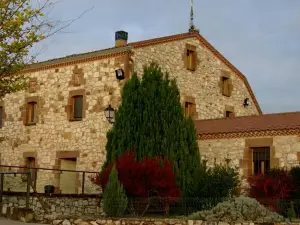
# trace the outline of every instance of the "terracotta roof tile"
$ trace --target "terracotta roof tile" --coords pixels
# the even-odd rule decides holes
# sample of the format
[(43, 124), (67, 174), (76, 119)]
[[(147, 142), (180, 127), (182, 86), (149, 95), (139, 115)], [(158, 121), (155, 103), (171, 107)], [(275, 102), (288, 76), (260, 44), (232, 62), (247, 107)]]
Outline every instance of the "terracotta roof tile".
[(286, 113), (268, 114), (253, 116), (248, 116), (238, 117), (230, 119), (221, 119), (203, 120), (199, 120), (195, 121), (195, 125), (198, 135), (210, 134), (227, 133), (245, 132), (254, 131), (282, 130), (287, 129), (300, 129), (300, 112), (290, 112)]

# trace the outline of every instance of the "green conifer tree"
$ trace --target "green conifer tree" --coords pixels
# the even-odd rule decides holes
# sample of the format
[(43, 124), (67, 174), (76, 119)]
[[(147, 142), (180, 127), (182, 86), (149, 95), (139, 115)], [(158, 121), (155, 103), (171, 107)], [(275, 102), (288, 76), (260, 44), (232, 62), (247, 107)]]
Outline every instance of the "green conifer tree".
[(114, 166), (109, 176), (109, 179), (106, 187), (103, 193), (103, 209), (107, 217), (119, 217), (123, 215), (127, 207), (128, 201), (125, 191), (123, 188), (122, 184), (119, 182), (118, 177), (118, 173), (116, 167)]
[(183, 109), (180, 102), (180, 94), (175, 80), (170, 80), (168, 74), (163, 74), (160, 67), (153, 62), (150, 66), (144, 68), (144, 73), (142, 79), (138, 78), (137, 74), (134, 74), (130, 80), (124, 85), (122, 92), (122, 102), (117, 111), (114, 125), (107, 135), (108, 142), (106, 146), (107, 156), (104, 168), (125, 152), (135, 150), (136, 159), (141, 159), (154, 156), (167, 157), (173, 164), (174, 170), (176, 174), (178, 187), (180, 187), (184, 196), (193, 196), (194, 176), (200, 165), (200, 157), (194, 124), (191, 118), (185, 118)]

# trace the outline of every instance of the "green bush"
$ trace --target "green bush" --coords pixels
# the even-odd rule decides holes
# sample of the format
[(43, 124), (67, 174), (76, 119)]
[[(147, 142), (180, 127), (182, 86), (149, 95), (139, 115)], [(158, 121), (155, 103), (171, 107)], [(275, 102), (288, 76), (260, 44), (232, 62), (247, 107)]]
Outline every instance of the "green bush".
[(215, 163), (214, 167), (211, 168), (207, 168), (206, 163), (202, 161), (202, 165), (198, 172), (196, 180), (198, 181), (197, 188), (197, 197), (207, 201), (208, 207), (213, 207), (224, 199), (235, 196), (237, 195), (240, 185), (239, 173), (237, 168), (229, 165), (230, 161), (226, 159), (224, 163), (219, 164)]
[(197, 212), (189, 216), (190, 219), (207, 221), (212, 222), (226, 222), (231, 223), (236, 222), (241, 223), (245, 222), (264, 223), (276, 223), (284, 221), (284, 218), (278, 214), (270, 211), (260, 204), (254, 199), (247, 197), (242, 196), (220, 203), (215, 207), (211, 210), (207, 211), (203, 211)]
[(118, 217), (122, 216), (126, 209), (127, 208), (128, 200), (122, 185), (119, 181), (118, 178), (118, 174), (117, 170), (114, 166), (109, 176), (109, 180), (103, 193), (103, 209), (107, 217)]

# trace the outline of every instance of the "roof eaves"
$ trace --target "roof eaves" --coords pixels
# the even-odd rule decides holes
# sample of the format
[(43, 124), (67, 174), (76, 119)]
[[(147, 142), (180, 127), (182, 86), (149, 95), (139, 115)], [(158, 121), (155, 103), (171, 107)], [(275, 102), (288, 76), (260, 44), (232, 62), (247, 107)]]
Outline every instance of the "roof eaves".
[(75, 54), (60, 58), (52, 59), (47, 61), (36, 63), (29, 65), (24, 71), (23, 69), (23, 73), (32, 72), (38, 70), (43, 70), (48, 69), (52, 67), (54, 68), (64, 65), (74, 64), (87, 61), (91, 61), (103, 58), (107, 58), (114, 57), (117, 55), (130, 51), (132, 48), (132, 46), (124, 46), (126, 47), (121, 47), (115, 48), (117, 47), (101, 50), (79, 54)]

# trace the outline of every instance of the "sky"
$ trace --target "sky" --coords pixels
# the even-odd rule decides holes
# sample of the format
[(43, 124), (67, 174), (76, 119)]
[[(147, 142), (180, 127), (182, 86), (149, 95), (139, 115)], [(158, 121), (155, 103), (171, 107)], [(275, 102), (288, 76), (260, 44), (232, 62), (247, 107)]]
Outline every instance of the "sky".
[[(195, 11), (194, 16), (194, 21), (202, 36), (206, 39), (246, 76), (262, 109), (263, 113), (271, 113), (295, 111), (300, 111), (300, 0), (194, 0)], [(48, 18), (63, 21), (75, 20), (70, 26), (41, 43), (37, 46), (39, 54), (37, 59), (40, 61), (72, 54), (80, 53), (113, 47), (115, 30), (126, 30), (129, 34), (129, 42), (148, 39), (187, 32), (189, 27), (190, 0), (154, 0), (148, 1), (140, 0), (62, 0), (49, 11)]]

